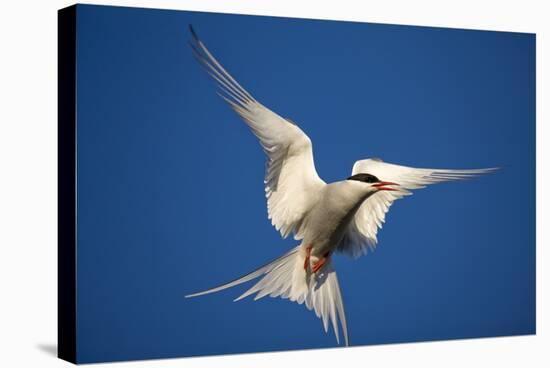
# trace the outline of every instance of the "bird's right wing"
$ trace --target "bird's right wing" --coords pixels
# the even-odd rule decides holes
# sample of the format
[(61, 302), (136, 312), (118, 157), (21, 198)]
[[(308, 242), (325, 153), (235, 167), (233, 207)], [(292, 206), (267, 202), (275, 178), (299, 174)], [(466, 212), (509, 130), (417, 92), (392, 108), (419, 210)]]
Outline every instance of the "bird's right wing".
[(302, 219), (311, 206), (316, 195), (325, 184), (318, 176), (314, 164), (311, 140), (297, 125), (283, 118), (264, 106), (252, 97), (222, 66), (209, 51), (190, 26), (195, 43), (191, 46), (200, 62), (212, 78), (217, 82), (220, 89), (219, 95), (239, 114), (259, 140), (262, 147), (267, 156), (266, 171), (264, 182), (267, 201), (268, 215), (276, 229), (286, 238), (293, 231), (296, 238), (300, 238), (299, 231)]

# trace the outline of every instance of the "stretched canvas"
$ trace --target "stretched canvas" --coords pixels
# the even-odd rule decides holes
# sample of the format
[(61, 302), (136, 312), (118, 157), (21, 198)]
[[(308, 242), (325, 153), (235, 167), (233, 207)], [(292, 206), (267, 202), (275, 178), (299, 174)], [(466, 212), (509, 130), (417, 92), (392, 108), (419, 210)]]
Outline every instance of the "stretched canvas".
[(535, 34), (87, 5), (74, 5), (59, 11), (59, 357), (77, 363), (214, 355), (535, 334)]

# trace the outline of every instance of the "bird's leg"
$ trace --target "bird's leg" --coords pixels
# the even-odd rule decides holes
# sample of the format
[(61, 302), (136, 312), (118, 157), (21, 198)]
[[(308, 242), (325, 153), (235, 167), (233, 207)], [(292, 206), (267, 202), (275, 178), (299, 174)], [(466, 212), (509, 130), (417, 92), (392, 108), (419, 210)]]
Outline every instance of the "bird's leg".
[(325, 264), (327, 260), (330, 255), (330, 252), (326, 252), (316, 263), (313, 264), (312, 271), (313, 273), (317, 273)]
[(306, 256), (304, 262), (304, 269), (307, 270), (307, 268), (309, 265), (310, 261), (311, 251), (313, 246), (312, 245), (308, 245), (307, 247), (306, 245)]

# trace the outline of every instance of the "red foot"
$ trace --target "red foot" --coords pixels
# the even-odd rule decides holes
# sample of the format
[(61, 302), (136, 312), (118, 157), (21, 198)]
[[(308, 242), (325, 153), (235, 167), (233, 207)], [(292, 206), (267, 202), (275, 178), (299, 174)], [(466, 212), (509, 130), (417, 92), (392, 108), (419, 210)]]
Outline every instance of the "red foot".
[(328, 253), (327, 253), (321, 258), (313, 265), (312, 270), (313, 273), (317, 273), (325, 264), (330, 254)]
[(306, 248), (306, 256), (304, 262), (304, 269), (307, 270), (307, 266), (308, 268), (310, 262), (310, 258), (312, 247), (312, 245), (308, 245)]

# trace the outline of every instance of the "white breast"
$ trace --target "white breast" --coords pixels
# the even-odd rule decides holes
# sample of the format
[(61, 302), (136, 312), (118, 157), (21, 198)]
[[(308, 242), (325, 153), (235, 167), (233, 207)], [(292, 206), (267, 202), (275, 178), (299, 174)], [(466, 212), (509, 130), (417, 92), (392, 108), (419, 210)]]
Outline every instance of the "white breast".
[(319, 256), (331, 251), (336, 247), (342, 238), (350, 221), (361, 204), (369, 196), (369, 188), (365, 183), (354, 181), (341, 181), (326, 185), (318, 201), (304, 219), (304, 235), (303, 244), (314, 247), (312, 249), (312, 254)]

